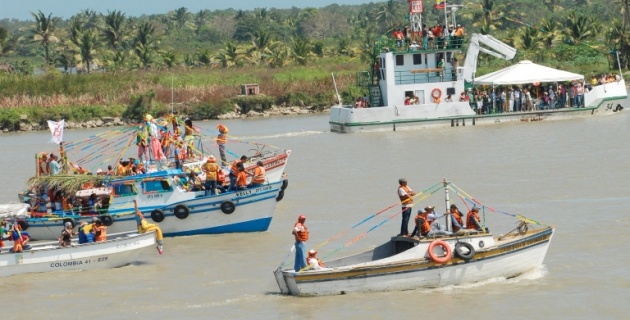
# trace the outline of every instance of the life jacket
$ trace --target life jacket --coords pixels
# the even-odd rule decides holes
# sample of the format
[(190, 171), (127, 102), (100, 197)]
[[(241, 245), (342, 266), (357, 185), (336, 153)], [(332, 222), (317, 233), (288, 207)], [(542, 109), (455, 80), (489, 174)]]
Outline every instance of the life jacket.
[[(458, 222), (460, 226), (462, 226), (464, 225), (462, 219), (462, 214), (461, 214), (458, 209), (457, 213), (456, 213), (452, 215), (454, 219)], [(457, 231), (460, 229), (457, 226), (453, 225), (453, 231)]]
[(241, 161), (239, 160), (235, 160), (232, 164), (231, 166), (230, 173), (235, 176), (238, 176), (238, 163)]
[(252, 183), (259, 183), (261, 184), (265, 182), (265, 168), (260, 166), (257, 166), (254, 171), (254, 175), (252, 179)]
[(469, 212), (467, 215), (466, 221), (467, 221), (466, 225), (466, 229), (471, 229), (476, 230), (477, 228), (477, 224), (480, 224), (480, 220), (478, 215), (477, 213), (473, 211), (469, 211)]
[(423, 215), (417, 215), (415, 219), (415, 222), (419, 229), (421, 235), (425, 236), (431, 231), (431, 227), (429, 223), (428, 224), (428, 219)]
[(400, 185), (399, 190), (402, 189), (404, 190), (406, 194), (403, 196), (400, 195), (400, 192), (398, 192), (401, 203), (401, 204), (406, 205), (413, 203), (413, 199), (410, 194), (412, 192), (410, 188), (406, 186), (401, 186)]
[(95, 240), (93, 241), (97, 242), (106, 241), (107, 236), (106, 231), (107, 227), (105, 226), (99, 226), (95, 225), (91, 228), (94, 232), (94, 236)]
[(245, 171), (240, 171), (237, 177), (237, 184), (239, 187), (243, 187), (247, 186), (247, 175)]
[(206, 175), (206, 180), (217, 180), (217, 171), (219, 171), (219, 169), (218, 165), (214, 162), (208, 162), (204, 164), (204, 171)]
[(216, 143), (219, 145), (223, 145), (226, 144), (227, 139), (225, 134), (218, 134), (216, 139)]
[(309, 233), (307, 227), (303, 224), (298, 221), (298, 222), (295, 223), (294, 228), (298, 229), (296, 232), (298, 240), (301, 242), (305, 242), (308, 241), (309, 237)]

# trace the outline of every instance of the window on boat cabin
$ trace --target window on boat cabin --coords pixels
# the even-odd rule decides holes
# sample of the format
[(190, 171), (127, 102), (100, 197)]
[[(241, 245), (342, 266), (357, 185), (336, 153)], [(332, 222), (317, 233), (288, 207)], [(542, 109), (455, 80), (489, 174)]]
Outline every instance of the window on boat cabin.
[(403, 66), (404, 64), (404, 55), (396, 55), (396, 65), (399, 66)]
[(446, 57), (445, 61), (450, 63), (451, 61), (452, 56), (452, 52), (448, 52), (446, 53)]
[(118, 184), (113, 186), (113, 192), (115, 197), (126, 196), (134, 196), (138, 193), (137, 192), (134, 185), (132, 184)]
[(413, 63), (414, 65), (418, 65), (422, 64), (422, 54), (413, 54)]
[(164, 179), (150, 179), (152, 180), (148, 180), (142, 181), (143, 193), (157, 193), (173, 191), (172, 190), (171, 186), (168, 180)]

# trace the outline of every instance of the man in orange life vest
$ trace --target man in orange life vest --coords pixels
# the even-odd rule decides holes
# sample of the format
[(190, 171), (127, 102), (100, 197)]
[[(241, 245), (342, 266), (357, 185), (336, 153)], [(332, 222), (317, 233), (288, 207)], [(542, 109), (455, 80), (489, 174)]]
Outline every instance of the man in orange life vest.
[(308, 230), (304, 223), (306, 219), (304, 215), (300, 215), (297, 222), (295, 224), (292, 233), (295, 238), (295, 247), (296, 251), (295, 258), (294, 270), (297, 272), (306, 267), (306, 252), (305, 243), (308, 239), (309, 235)]
[(429, 210), (426, 210), (430, 207), (426, 207), (424, 211), (422, 210), (418, 210), (417, 215), (414, 220), (416, 226), (413, 231), (411, 236), (413, 237), (415, 236), (424, 237), (428, 235), (431, 231), (431, 226), (428, 218)]
[(401, 227), (400, 236), (408, 236), (409, 234), (408, 229), (408, 225), (412, 209), (411, 208), (413, 201), (412, 197), (416, 195), (407, 185), (406, 179), (402, 178), (399, 181), (398, 195), (400, 199), (402, 206), (402, 222)]
[(240, 157), (240, 160), (236, 160), (232, 163), (231, 168), (229, 174), (229, 181), (230, 185), (229, 186), (228, 191), (234, 191), (236, 190), (237, 178), (239, 173), (238, 166), (239, 168), (239, 163), (244, 166), (244, 165), (247, 160), (247, 156), (244, 155)]
[(451, 204), (449, 213), (446, 214), (452, 214), (452, 220), (451, 218), (452, 224), (452, 231), (455, 232), (459, 231), (459, 230), (464, 228), (463, 226), (463, 222), (462, 217), (463, 219), (463, 214), (460, 212), (455, 204)]
[(255, 187), (260, 186), (264, 183), (266, 178), (265, 175), (266, 174), (263, 162), (259, 160), (257, 163), (257, 167), (254, 170), (253, 176), (250, 184), (249, 187)]
[(482, 226), (480, 222), (480, 218), (478, 214), (479, 210), (479, 207), (474, 206), (468, 213), (466, 219), (466, 229), (468, 229), (480, 231), (484, 231), (488, 232), (487, 229)]

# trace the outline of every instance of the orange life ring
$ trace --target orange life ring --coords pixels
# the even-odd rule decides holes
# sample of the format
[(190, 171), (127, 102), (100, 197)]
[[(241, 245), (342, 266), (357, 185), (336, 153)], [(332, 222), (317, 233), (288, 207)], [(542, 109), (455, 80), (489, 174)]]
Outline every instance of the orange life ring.
[(438, 88), (434, 88), (431, 93), (431, 97), (432, 96), (434, 100), (440, 99), (442, 94), (442, 91)]
[[(431, 260), (437, 263), (443, 264), (448, 262), (451, 258), (452, 252), (452, 250), (449, 245), (445, 242), (441, 240), (435, 240), (429, 244), (428, 251), (429, 256)], [(437, 245), (441, 246), (446, 253), (443, 257), (439, 257), (435, 254), (433, 250), (436, 245)]]

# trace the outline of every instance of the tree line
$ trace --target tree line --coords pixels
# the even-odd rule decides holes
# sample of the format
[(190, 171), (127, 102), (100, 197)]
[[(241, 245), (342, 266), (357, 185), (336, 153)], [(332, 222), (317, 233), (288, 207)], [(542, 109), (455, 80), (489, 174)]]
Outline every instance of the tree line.
[[(34, 21), (0, 20), (0, 62), (14, 62), (16, 69), (26, 73), (33, 70), (28, 65), (60, 68), (68, 72), (72, 67), (90, 74), (95, 68), (110, 72), (148, 68), (199, 67), (235, 68), (253, 65), (281, 68), (291, 64), (304, 65), (311, 61), (326, 57), (344, 56), (363, 59), (367, 64), (374, 56), (370, 46), (377, 37), (388, 36), (393, 29), (408, 24), (407, 0), (390, 0), (362, 5), (332, 5), (321, 8), (288, 9), (258, 8), (251, 10), (202, 10), (192, 13), (184, 6), (168, 13), (136, 17), (130, 17), (118, 10), (101, 13), (86, 9), (66, 20), (41, 11), (31, 13)], [(575, 61), (588, 65), (601, 63), (609, 52), (620, 52), (621, 66), (627, 69), (630, 61), (629, 0), (541, 0), (473, 0), (460, 2), (465, 6), (458, 11), (457, 22), (466, 26), (467, 32), (489, 33), (518, 49), (521, 57), (540, 62), (551, 61)], [(432, 1), (425, 1), (425, 24), (432, 25), (443, 22), (443, 12), (432, 8)]]

